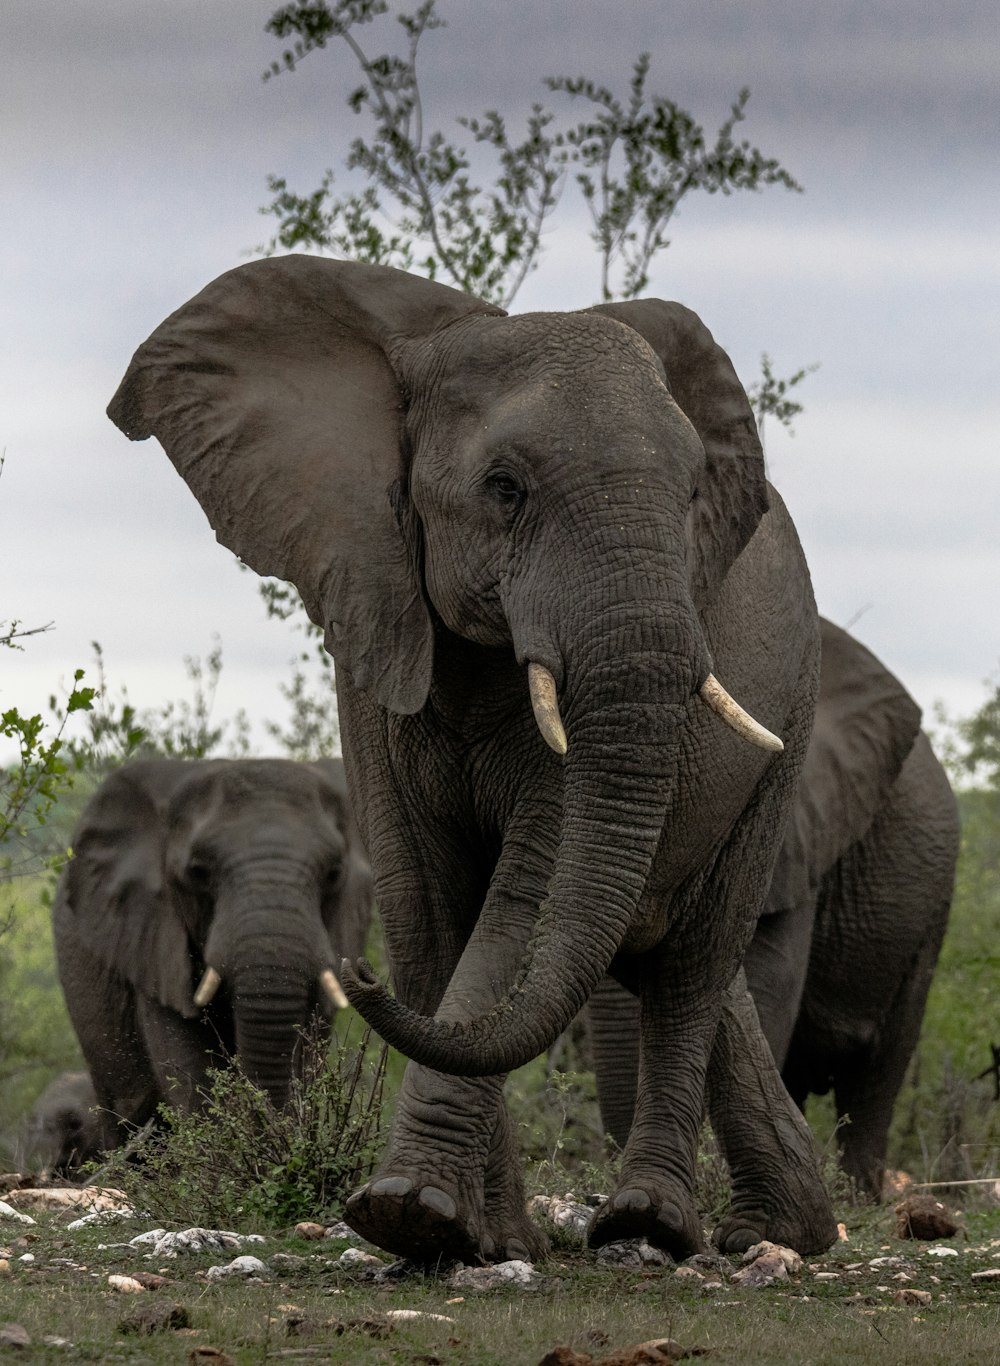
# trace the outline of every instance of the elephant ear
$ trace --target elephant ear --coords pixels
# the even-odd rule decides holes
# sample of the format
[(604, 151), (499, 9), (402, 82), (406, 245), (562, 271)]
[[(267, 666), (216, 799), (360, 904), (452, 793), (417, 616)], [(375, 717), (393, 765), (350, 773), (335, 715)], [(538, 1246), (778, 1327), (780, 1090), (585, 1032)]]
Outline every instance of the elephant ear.
[(592, 311), (603, 312), (637, 331), (653, 349), (662, 364), (671, 394), (701, 438), (705, 453), (705, 473), (699, 484), (689, 519), (689, 569), (694, 604), (700, 611), (713, 600), (730, 568), (753, 535), (768, 506), (764, 458), (751, 405), (728, 357), (696, 314), (678, 303), (650, 299), (597, 305)]
[(344, 874), (334, 903), (323, 908), (324, 920), (330, 931), (338, 957), (335, 964), (338, 972), (340, 957), (357, 958), (365, 953), (373, 908), (373, 880), (368, 859), (350, 801), (343, 762), (339, 759), (321, 759), (309, 765), (331, 789), (340, 813), (340, 827), (346, 843)]
[(395, 345), (427, 335), (468, 314), (501, 312), (460, 292), (394, 269), (292, 255), (253, 262), (222, 275), (165, 321), (137, 351), (107, 413), (135, 441), (155, 434), (206, 513), (218, 539), (260, 574), (277, 576), (296, 585), (311, 619), (324, 629), (328, 648), (357, 684), (401, 714), (419, 711), (426, 697), (432, 664), (432, 629), (412, 540), (402, 536), (389, 495), (405, 485), (407, 473), (401, 449), (402, 397), (389, 357)]
[(192, 957), (187, 931), (172, 902), (164, 875), (165, 812), (171, 794), (192, 767), (182, 761), (152, 761), (130, 764), (107, 779), (88, 804), (73, 839), (73, 856), (65, 871), (62, 895), (75, 935), (92, 955), (141, 993), (186, 1016), (197, 1015), (192, 1002)]
[(864, 646), (832, 622), (821, 619), (821, 680), (814, 727), (790, 822), (772, 883), (771, 905), (779, 909), (792, 902), (805, 879), (813, 890), (852, 845), (864, 837), (889, 795), (920, 732), (921, 709), (894, 675)]

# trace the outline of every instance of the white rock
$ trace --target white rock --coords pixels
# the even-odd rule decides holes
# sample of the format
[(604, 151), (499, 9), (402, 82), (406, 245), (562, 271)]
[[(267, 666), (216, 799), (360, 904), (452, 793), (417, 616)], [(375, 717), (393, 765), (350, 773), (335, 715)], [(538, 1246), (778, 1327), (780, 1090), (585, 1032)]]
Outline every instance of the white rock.
[(123, 1221), (135, 1219), (139, 1217), (136, 1211), (128, 1207), (123, 1208), (95, 1210), (67, 1224), (67, 1229), (73, 1231), (95, 1225), (107, 1225)]
[(774, 1253), (779, 1256), (789, 1274), (796, 1274), (802, 1269), (802, 1258), (794, 1249), (765, 1240), (753, 1245), (743, 1254), (742, 1261), (744, 1265), (750, 1264), (762, 1256)]
[(531, 1263), (520, 1260), (512, 1260), (490, 1266), (472, 1268), (461, 1266), (452, 1274), (447, 1283), (449, 1287), (455, 1289), (490, 1290), (509, 1285), (518, 1285), (530, 1288), (537, 1283), (538, 1278)]
[(538, 1195), (531, 1198), (528, 1203), (529, 1213), (540, 1215), (558, 1228), (570, 1230), (582, 1237), (593, 1212), (592, 1208), (575, 1200), (571, 1193), (563, 1197)]
[(1000, 1281), (1000, 1268), (993, 1268), (977, 1272), (971, 1273), (971, 1279), (977, 1280), (994, 1281)]
[(253, 1256), (247, 1255), (240, 1255), (228, 1264), (212, 1266), (206, 1271), (206, 1279), (215, 1280), (233, 1277), (239, 1277), (246, 1278), (254, 1276), (266, 1276), (267, 1268), (261, 1260)]
[(347, 1269), (376, 1268), (381, 1268), (385, 1265), (380, 1258), (357, 1247), (348, 1247), (337, 1259), (335, 1264)]
[(154, 1257), (173, 1258), (181, 1254), (238, 1249), (244, 1245), (263, 1244), (265, 1240), (261, 1234), (239, 1234), (231, 1231), (215, 1230), (195, 1227), (175, 1232), (155, 1230), (130, 1240), (130, 1246), (150, 1246)]
[(925, 1255), (939, 1257), (957, 1257), (959, 1254), (957, 1249), (942, 1245), (936, 1245), (925, 1250)]
[(732, 1283), (752, 1288), (758, 1288), (770, 1285), (777, 1281), (788, 1277), (788, 1268), (777, 1247), (772, 1247), (757, 1256), (748, 1264), (732, 1276)]
[(35, 1225), (36, 1221), (29, 1216), (15, 1209), (5, 1201), (0, 1201), (0, 1221), (11, 1222), (26, 1225)]
[(108, 1283), (111, 1288), (121, 1293), (144, 1293), (144, 1288), (141, 1283), (128, 1276), (116, 1274), (108, 1275)]
[(455, 1319), (441, 1314), (410, 1309), (390, 1309), (385, 1312), (385, 1318), (391, 1321), (401, 1322), (417, 1320), (426, 1320), (452, 1324), (456, 1323)]
[(34, 1254), (30, 1253), (21, 1254), (17, 1259), (19, 1262), (29, 1264), (34, 1263), (36, 1259)]

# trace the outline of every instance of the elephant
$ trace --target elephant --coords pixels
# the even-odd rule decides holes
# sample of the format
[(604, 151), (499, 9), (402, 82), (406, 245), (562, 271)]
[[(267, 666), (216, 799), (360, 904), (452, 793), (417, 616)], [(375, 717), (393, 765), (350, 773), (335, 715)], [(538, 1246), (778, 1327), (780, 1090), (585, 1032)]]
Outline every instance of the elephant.
[[(422, 1262), (544, 1256), (545, 1237), (527, 1215), (516, 1143), (503, 1097), (504, 1074), (548, 1048), (609, 969), (642, 996), (642, 1095), (616, 1187), (587, 1230), (591, 1246), (640, 1234), (680, 1257), (705, 1245), (692, 1185), (705, 1091), (733, 1173), (733, 1209), (714, 1234), (721, 1247), (736, 1250), (767, 1235), (812, 1251), (832, 1243), (836, 1230), (806, 1126), (785, 1092), (737, 974), (765, 895), (811, 727), (818, 679), (818, 625), (808, 570), (789, 514), (767, 483), (752, 411), (727, 355), (692, 311), (658, 299), (515, 317), (470, 295), (392, 268), (290, 254), (230, 270), (165, 320), (137, 351), (107, 411), (130, 440), (155, 435), (207, 514), (218, 538), (254, 570), (293, 582), (334, 659), (347, 781), (372, 866), (395, 997), (362, 961), (341, 968), (350, 1002), (408, 1061), (381, 1167), (348, 1201), (347, 1220), (376, 1245)], [(713, 1106), (714, 1069), (724, 1071), (725, 1115)]]
[(28, 1117), (24, 1146), (24, 1158), (33, 1169), (49, 1172), (62, 1177), (74, 1177), (84, 1164), (97, 1158), (101, 1151), (101, 1123), (97, 1108), (98, 1102), (90, 1076), (86, 1071), (64, 1071), (48, 1084), (36, 1099)]
[[(918, 1037), (929, 987), (948, 919), (959, 847), (959, 812), (948, 779), (920, 728), (921, 709), (893, 674), (849, 633), (821, 617), (821, 681), (814, 728), (794, 804), (763, 911), (745, 958), (746, 976), (766, 1038), (791, 1096), (803, 1108), (808, 1094), (835, 1091), (842, 1167), (866, 1195), (879, 1199), (893, 1107)], [(638, 1065), (638, 1005), (617, 983), (607, 979), (587, 1004), (587, 1020), (604, 1128), (624, 1147), (634, 1112)]]
[(279, 1106), (287, 1102), (305, 1031), (316, 1020), (321, 1035), (329, 1035), (333, 1008), (347, 1004), (332, 965), (364, 950), (371, 916), (371, 872), (350, 810), (342, 761), (148, 759), (133, 762), (110, 774), (87, 804), (74, 835), (73, 851), (54, 898), (53, 923), (60, 982), (100, 1106), (100, 1148), (117, 1148), (165, 1102), (184, 1111), (200, 1106), (210, 1071), (237, 1054), (246, 1074)]

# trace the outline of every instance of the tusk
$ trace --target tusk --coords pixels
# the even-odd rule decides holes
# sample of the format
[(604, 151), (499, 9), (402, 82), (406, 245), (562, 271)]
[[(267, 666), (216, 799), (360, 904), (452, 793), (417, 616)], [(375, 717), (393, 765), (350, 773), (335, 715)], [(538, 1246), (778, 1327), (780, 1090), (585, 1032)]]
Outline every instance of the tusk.
[(709, 674), (699, 690), (699, 696), (721, 719), (743, 738), (753, 744), (770, 751), (781, 752), (784, 748), (782, 740), (760, 724), (733, 699), (713, 675)]
[(319, 979), (320, 985), (334, 1007), (340, 1009), (347, 1008), (349, 1003), (341, 984), (332, 970), (328, 968), (320, 973)]
[(559, 712), (554, 678), (544, 666), (530, 661), (528, 668), (529, 689), (534, 716), (542, 736), (551, 749), (561, 755), (567, 754), (567, 740)]
[(213, 968), (208, 966), (194, 994), (194, 1005), (198, 1008), (203, 1008), (211, 1002), (221, 984), (221, 975)]

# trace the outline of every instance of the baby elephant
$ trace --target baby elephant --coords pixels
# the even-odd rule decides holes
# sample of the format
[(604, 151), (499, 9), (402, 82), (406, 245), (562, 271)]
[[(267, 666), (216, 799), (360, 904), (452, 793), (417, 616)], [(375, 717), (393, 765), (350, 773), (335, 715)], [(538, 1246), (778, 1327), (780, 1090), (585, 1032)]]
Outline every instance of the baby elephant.
[(73, 857), (62, 875), (53, 910), (59, 974), (70, 1015), (90, 1071), (101, 1115), (101, 1147), (114, 1147), (125, 1141), (129, 1127), (144, 1124), (162, 1100), (188, 1110), (196, 1105), (208, 1071), (237, 1054), (248, 1076), (279, 1105), (286, 1101), (301, 1051), (302, 1034), (315, 1020), (328, 1037), (333, 1008), (346, 1004), (333, 966), (364, 951), (371, 914), (371, 874), (349, 807), (342, 763), (336, 759), (307, 764), (275, 759), (193, 761), (155, 760), (131, 763), (108, 778), (87, 805), (75, 834)]
[(91, 1077), (84, 1071), (66, 1071), (57, 1076), (41, 1093), (35, 1102), (28, 1118), (24, 1147), (24, 1160), (32, 1170), (48, 1172), (58, 1177), (73, 1177), (82, 1165), (96, 1158), (101, 1150), (101, 1121)]

